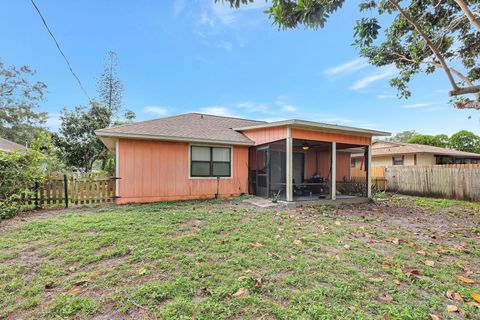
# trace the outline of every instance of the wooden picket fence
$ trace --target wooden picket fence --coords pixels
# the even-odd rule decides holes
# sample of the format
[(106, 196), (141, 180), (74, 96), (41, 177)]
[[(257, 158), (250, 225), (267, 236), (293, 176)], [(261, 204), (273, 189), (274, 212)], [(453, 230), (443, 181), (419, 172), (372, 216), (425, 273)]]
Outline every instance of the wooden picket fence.
[(415, 166), (389, 166), (385, 168), (385, 177), (387, 181), (387, 191), (397, 192), (405, 194), (455, 199), (473, 201), (480, 201), (480, 165), (476, 164), (457, 164), (455, 165), (437, 165)]
[(66, 176), (61, 177), (52, 177), (40, 184), (36, 184), (28, 195), (23, 195), (22, 199), (25, 204), (35, 205), (36, 208), (40, 208), (54, 206), (62, 205), (66, 207), (87, 204), (114, 203), (116, 198), (116, 177), (97, 177), (93, 176), (81, 177)]

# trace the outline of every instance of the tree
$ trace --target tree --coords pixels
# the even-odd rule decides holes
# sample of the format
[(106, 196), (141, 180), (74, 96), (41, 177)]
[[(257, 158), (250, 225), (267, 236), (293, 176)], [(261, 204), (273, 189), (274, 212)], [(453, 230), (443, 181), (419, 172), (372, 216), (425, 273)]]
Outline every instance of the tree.
[(66, 164), (75, 168), (81, 169), (85, 172), (91, 171), (95, 161), (99, 160), (106, 161), (107, 150), (100, 140), (95, 136), (95, 130), (108, 127), (111, 123), (112, 112), (108, 108), (96, 102), (91, 102), (89, 109), (78, 105), (73, 111), (68, 111), (67, 109), (63, 109), (60, 117), (61, 125), (55, 139), (56, 145), (62, 150)]
[(111, 113), (114, 114), (119, 111), (122, 107), (123, 89), (123, 85), (120, 79), (119, 79), (117, 70), (118, 66), (118, 58), (116, 53), (112, 51), (108, 51), (105, 61), (104, 70), (102, 74), (101, 74), (97, 83), (97, 89), (99, 98), (99, 102), (108, 108)]
[[(452, 101), (457, 108), (467, 108), (480, 109), (480, 66), (479, 62), (480, 50), (480, 20), (478, 16), (480, 5), (479, 0), (472, 0), (468, 3), (464, 0), (435, 1), (431, 0), (360, 0), (359, 9), (363, 16), (356, 22), (354, 30), (354, 44), (360, 48), (360, 55), (368, 59), (371, 64), (379, 67), (386, 66), (394, 66), (398, 71), (398, 76), (390, 80), (390, 86), (397, 88), (400, 98), (408, 98), (411, 94), (408, 85), (413, 75), (421, 73), (430, 74), (439, 69), (443, 70), (450, 86), (450, 96), (455, 97)], [(265, 11), (280, 29), (296, 28), (301, 25), (311, 29), (323, 28), (331, 14), (342, 8), (346, 0), (273, 0), (270, 8)], [(254, 0), (215, 0), (229, 3), (234, 7), (254, 2)], [(380, 32), (383, 27), (384, 31), (383, 37)]]
[(408, 131), (403, 131), (396, 134), (392, 137), (387, 140), (397, 142), (403, 142), (403, 143), (407, 142), (415, 136), (419, 134), (416, 131), (412, 130), (406, 130)]
[(454, 134), (450, 137), (450, 141), (449, 146), (453, 149), (461, 151), (470, 152), (480, 153), (480, 137), (471, 132), (466, 130), (462, 130)]
[(444, 134), (434, 135), (436, 136), (430, 135), (418, 134), (413, 137), (407, 141), (408, 143), (417, 144), (429, 145), (432, 146), (441, 147), (443, 148), (448, 146), (449, 140), (448, 136)]
[(38, 105), (44, 98), (44, 92), (47, 86), (43, 82), (35, 81), (31, 79), (36, 73), (26, 65), (19, 68), (12, 66), (6, 67), (0, 59), (0, 136), (9, 140), (14, 141), (22, 145), (29, 144), (32, 140), (34, 136), (42, 130), (41, 125), (45, 123), (47, 115), (45, 112), (35, 112)]

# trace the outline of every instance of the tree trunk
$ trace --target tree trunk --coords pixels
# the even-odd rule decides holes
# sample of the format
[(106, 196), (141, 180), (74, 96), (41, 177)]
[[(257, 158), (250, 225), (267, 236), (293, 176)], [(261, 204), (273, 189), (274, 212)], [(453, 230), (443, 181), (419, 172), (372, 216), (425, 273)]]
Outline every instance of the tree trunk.
[(468, 6), (468, 5), (465, 0), (455, 0), (455, 1), (460, 7), (465, 14), (469, 21), (474, 25), (475, 25), (478, 30), (480, 30), (480, 21), (477, 19), (476, 19), (474, 15)]
[(430, 39), (423, 31), (417, 22), (406, 12), (403, 9), (398, 3), (397, 0), (391, 0), (389, 1), (400, 13), (415, 29), (424, 40), (426, 44), (432, 51), (439, 61), (447, 75), (454, 92), (459, 89), (453, 77), (449, 67), (448, 67), (443, 56)]

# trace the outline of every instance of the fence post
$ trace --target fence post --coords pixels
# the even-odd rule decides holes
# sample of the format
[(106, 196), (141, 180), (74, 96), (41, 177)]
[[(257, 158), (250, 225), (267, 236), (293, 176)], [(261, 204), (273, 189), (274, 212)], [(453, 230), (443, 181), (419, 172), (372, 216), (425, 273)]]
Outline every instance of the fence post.
[(64, 196), (65, 204), (65, 208), (68, 208), (68, 200), (69, 202), (68, 195), (68, 181), (67, 176), (65, 173), (63, 178), (64, 186)]
[(35, 187), (34, 185), (35, 190), (34, 201), (35, 209), (39, 209), (39, 205), (38, 201), (39, 203), (38, 192), (39, 186), (38, 182), (35, 182)]

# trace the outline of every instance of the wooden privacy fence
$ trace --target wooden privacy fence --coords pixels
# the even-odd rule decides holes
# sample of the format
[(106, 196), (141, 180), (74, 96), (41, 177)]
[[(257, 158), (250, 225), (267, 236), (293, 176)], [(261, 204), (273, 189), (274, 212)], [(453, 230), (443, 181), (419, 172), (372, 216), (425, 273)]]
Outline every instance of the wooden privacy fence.
[(480, 165), (441, 165), (419, 166), (387, 166), (385, 169), (385, 177), (387, 181), (387, 191), (397, 192), (411, 195), (428, 196), (463, 200), (474, 201), (480, 201)]
[(103, 203), (113, 203), (116, 197), (116, 177), (70, 177), (66, 176), (60, 177), (53, 177), (40, 184), (35, 185), (29, 198), (24, 200), (28, 204), (34, 204), (37, 209), (46, 206), (63, 204), (66, 208), (70, 205), (77, 205)]
[[(381, 166), (372, 166), (371, 169), (371, 177), (374, 178), (384, 178), (384, 171), (385, 167)], [(351, 178), (363, 178), (367, 175), (364, 169), (356, 168), (351, 168), (350, 174)]]

